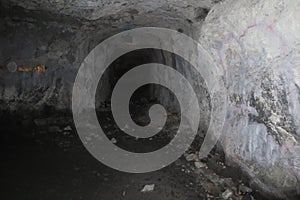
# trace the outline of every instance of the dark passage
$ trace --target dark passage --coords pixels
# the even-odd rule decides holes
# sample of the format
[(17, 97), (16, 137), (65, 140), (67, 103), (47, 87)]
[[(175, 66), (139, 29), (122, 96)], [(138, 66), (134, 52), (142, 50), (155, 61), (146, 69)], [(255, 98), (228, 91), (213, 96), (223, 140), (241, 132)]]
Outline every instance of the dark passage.
[(210, 120), (211, 102), (203, 77), (186, 60), (170, 52), (157, 49), (143, 49), (130, 52), (112, 62), (98, 84), (95, 107), (99, 123), (110, 142), (128, 152), (145, 153), (157, 150), (168, 144), (175, 136), (181, 121), (181, 112), (178, 100), (170, 90), (160, 85), (148, 84), (139, 88), (132, 94), (128, 108), (133, 121), (142, 126), (149, 124), (149, 108), (155, 104), (161, 104), (167, 110), (166, 123), (155, 136), (143, 139), (130, 136), (117, 126), (112, 115), (110, 99), (114, 86), (121, 77), (132, 68), (147, 63), (159, 63), (175, 69), (189, 81), (197, 96), (201, 109), (198, 133), (189, 149), (176, 161), (162, 169), (152, 172), (140, 174), (123, 173), (106, 166), (93, 157), (84, 146), (77, 133), (74, 123), (71, 109), (73, 84), (80, 65), (88, 53), (99, 43), (117, 33), (139, 27), (165, 27), (192, 36), (199, 34), (193, 31), (199, 29), (211, 6), (220, 1), (156, 1), (137, 1), (138, 6), (132, 1), (94, 1), (53, 0), (29, 1), (0, 0), (0, 160), (0, 199), (19, 200), (172, 200), (224, 199), (241, 200), (264, 199), (250, 183), (241, 170), (225, 164), (225, 157), (218, 143), (206, 159), (199, 159), (198, 152), (206, 134)]
[[(131, 200), (140, 199), (157, 200), (185, 199), (187, 200), (225, 198), (229, 196), (235, 199), (252, 199), (258, 195), (250, 188), (242, 184), (242, 173), (236, 173), (236, 169), (225, 167), (223, 154), (214, 150), (207, 159), (199, 160), (197, 153), (205, 135), (206, 128), (203, 124), (199, 129), (198, 134), (189, 150), (179, 159), (172, 164), (158, 171), (142, 174), (134, 174), (119, 172), (100, 163), (85, 149), (76, 132), (70, 112), (64, 111), (57, 111), (47, 107), (40, 112), (3, 112), (1, 116), (1, 157), (1, 188), (3, 188), (2, 196), (6, 199), (84, 199), (92, 200), (97, 199), (109, 200), (114, 199), (124, 199)], [(124, 133), (114, 122), (109, 101), (111, 93), (106, 87), (104, 92), (99, 88), (96, 97), (96, 103), (98, 119), (108, 138), (117, 146), (128, 151), (141, 153), (154, 151), (168, 144), (174, 136), (180, 122), (180, 107), (174, 95), (167, 89), (158, 85), (149, 84), (139, 88), (132, 96), (129, 107), (132, 118), (136, 123), (143, 126), (149, 123), (148, 111), (150, 106), (157, 103), (164, 105), (167, 110), (167, 123), (159, 133), (151, 138), (137, 139)], [(109, 85), (112, 89), (116, 82), (125, 72), (138, 65), (149, 62), (157, 62), (177, 67), (182, 70), (188, 64), (184, 61), (169, 53), (151, 49), (147, 49), (125, 55), (112, 64), (101, 80), (99, 85)], [(142, 191), (148, 186), (155, 186), (149, 191)]]

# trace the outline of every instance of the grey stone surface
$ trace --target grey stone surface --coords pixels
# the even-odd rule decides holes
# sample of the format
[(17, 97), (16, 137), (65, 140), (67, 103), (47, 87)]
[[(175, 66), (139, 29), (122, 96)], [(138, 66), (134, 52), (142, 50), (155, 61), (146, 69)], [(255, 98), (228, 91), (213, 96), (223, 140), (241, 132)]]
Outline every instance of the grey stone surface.
[(252, 189), (244, 185), (240, 185), (239, 187), (239, 191), (243, 193), (251, 193), (252, 191)]
[(0, 35), (1, 46), (0, 53), (0, 65), (4, 66), (9, 62), (14, 62), (19, 66), (35, 66), (42, 63), (47, 67), (46, 71), (40, 74), (31, 72), (11, 72), (7, 70), (1, 70), (0, 95), (3, 109), (18, 110), (18, 109), (39, 110), (46, 106), (56, 109), (70, 109), (72, 87), (78, 69), (81, 62), (91, 49), (103, 40), (112, 35), (131, 28), (149, 26), (165, 27), (181, 31), (192, 36), (201, 25), (207, 9), (214, 4), (210, 1), (180, 1), (176, 0), (151, 2), (151, 1), (57, 1), (20, 1), (10, 0), (1, 2)]
[(230, 190), (229, 189), (225, 190), (222, 194), (222, 198), (226, 200), (230, 198), (233, 194), (234, 193)]
[(222, 144), (229, 163), (238, 165), (249, 174), (254, 184), (273, 195), (286, 199), (292, 192), (300, 194), (299, 173), (300, 166), (299, 125), (300, 114), (299, 105), (299, 68), (300, 62), (299, 39), (300, 2), (291, 0), (287, 1), (278, 0), (262, 1), (250, 1), (244, 0), (240, 1), (228, 0), (216, 6), (211, 10), (202, 27), (200, 40), (214, 56), (215, 62), (224, 70), (224, 78), (228, 89), (229, 101), (227, 117), (222, 138)]

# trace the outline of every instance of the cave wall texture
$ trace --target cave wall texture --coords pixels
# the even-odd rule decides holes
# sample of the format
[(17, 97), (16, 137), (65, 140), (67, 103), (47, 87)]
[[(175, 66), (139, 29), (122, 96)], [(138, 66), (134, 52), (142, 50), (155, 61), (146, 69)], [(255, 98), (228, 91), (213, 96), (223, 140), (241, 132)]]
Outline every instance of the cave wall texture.
[(110, 36), (122, 31), (138, 27), (151, 26), (170, 28), (181, 31), (191, 36), (199, 29), (208, 10), (214, 4), (209, 1), (179, 1), (175, 0), (167, 1), (73, 1), (50, 1), (46, 0), (40, 1), (11, 1), (1, 1), (2, 8), (1, 13), (0, 38), (2, 47), (0, 51), (1, 65), (5, 66), (7, 62), (13, 61), (19, 66), (35, 66), (39, 64), (45, 64), (47, 69), (43, 74), (18, 72), (14, 73), (6, 71), (1, 71), (1, 100), (7, 102), (4, 107), (13, 110), (41, 110), (45, 105), (59, 109), (70, 109), (72, 86), (78, 69), (85, 56), (99, 43)]
[(227, 115), (222, 140), (222, 144), (227, 156), (232, 162), (236, 163), (249, 173), (254, 183), (265, 190), (282, 197), (292, 191), (299, 190), (300, 166), (300, 147), (299, 143), (300, 129), (299, 91), (300, 53), (300, 2), (275, 0), (269, 1), (250, 1), (244, 0), (238, 1), (228, 0), (214, 7), (210, 12), (202, 28), (200, 40), (213, 55), (215, 61), (223, 69), (229, 96)]
[[(176, 0), (124, 0), (120, 1), (100, 0), (47, 0), (35, 1), (1, 0), (0, 39), (0, 78), (0, 90), (1, 110), (17, 111), (40, 110), (49, 107), (59, 110), (69, 110), (71, 106), (71, 92), (77, 71), (83, 59), (99, 42), (116, 33), (137, 27), (152, 26), (170, 28), (184, 33), (199, 41), (213, 57), (215, 62), (224, 71), (224, 81), (228, 90), (228, 110), (223, 133), (220, 141), (229, 163), (240, 167), (249, 175), (254, 185), (268, 193), (284, 198), (291, 192), (300, 193), (300, 109), (300, 23), (300, 2), (296, 0), (241, 0), (209, 1), (192, 0), (188, 1)], [(43, 64), (48, 68), (42, 73), (21, 71), (11, 72), (5, 69), (5, 65), (13, 60), (19, 66), (34, 66)], [(203, 20), (209, 9), (210, 11), (207, 17)], [(202, 126), (208, 125), (206, 120)]]

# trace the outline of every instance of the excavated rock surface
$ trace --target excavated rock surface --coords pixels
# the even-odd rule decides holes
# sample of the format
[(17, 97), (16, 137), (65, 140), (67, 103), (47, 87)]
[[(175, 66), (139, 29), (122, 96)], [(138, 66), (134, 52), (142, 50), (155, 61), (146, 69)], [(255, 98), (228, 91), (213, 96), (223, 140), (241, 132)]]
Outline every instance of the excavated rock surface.
[(291, 0), (287, 1), (278, 0), (262, 1), (238, 1), (228, 0), (214, 7), (210, 12), (202, 28), (200, 39), (205, 46), (214, 56), (215, 61), (223, 70), (229, 96), (228, 113), (222, 137), (222, 145), (228, 159), (242, 167), (252, 178), (253, 183), (273, 195), (285, 198), (290, 194), (300, 192), (300, 185), (299, 181), (300, 175), (300, 109), (300, 92), (299, 88), (300, 60), (300, 27), (299, 23), (300, 17), (300, 2)]

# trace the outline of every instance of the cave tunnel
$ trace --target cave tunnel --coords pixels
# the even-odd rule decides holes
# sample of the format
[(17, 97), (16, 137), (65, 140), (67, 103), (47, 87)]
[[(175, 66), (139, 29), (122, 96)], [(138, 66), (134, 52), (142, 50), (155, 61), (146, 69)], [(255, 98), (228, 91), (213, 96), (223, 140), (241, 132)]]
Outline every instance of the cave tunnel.
[(48, 0), (34, 1), (0, 0), (0, 105), (1, 183), (3, 199), (108, 199), (188, 200), (209, 199), (300, 199), (300, 193), (300, 42), (300, 3), (296, 0), (186, 0), (122, 0), (118, 1), (94, 0)]

